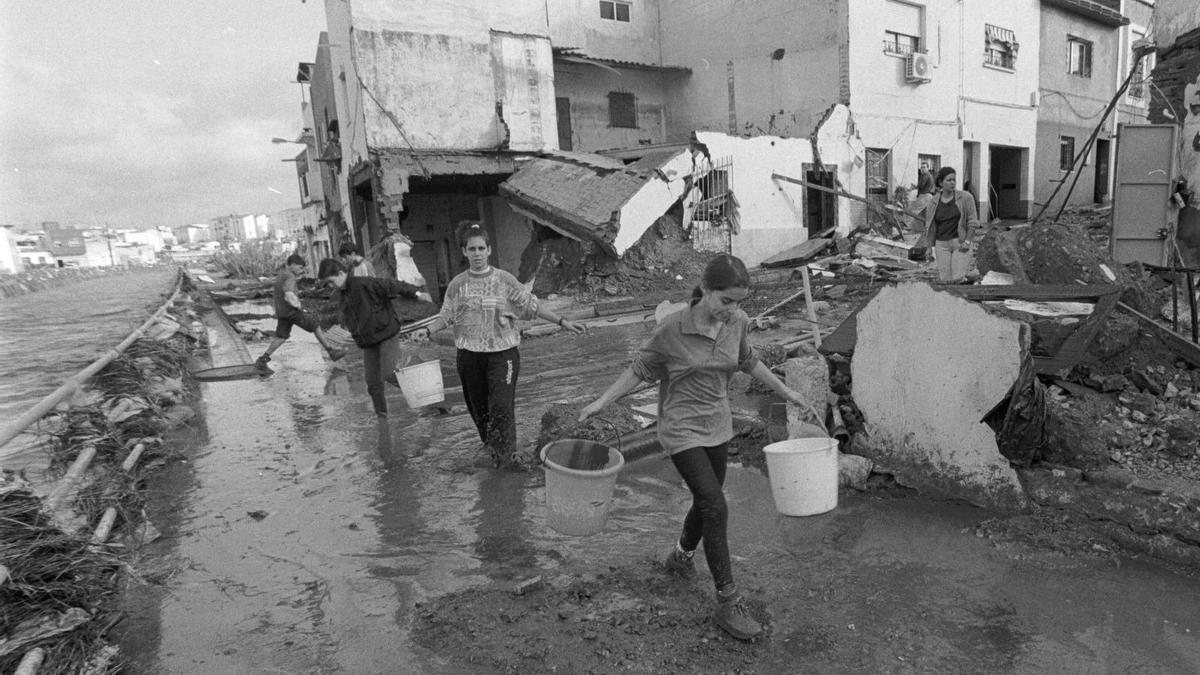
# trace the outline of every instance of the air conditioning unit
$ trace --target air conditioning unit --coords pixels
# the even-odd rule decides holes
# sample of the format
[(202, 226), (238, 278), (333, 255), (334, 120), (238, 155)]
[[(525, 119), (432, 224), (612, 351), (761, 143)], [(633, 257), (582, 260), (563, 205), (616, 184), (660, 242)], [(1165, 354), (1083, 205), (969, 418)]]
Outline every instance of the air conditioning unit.
[(911, 53), (905, 59), (905, 80), (910, 83), (926, 83), (931, 81), (930, 74), (930, 66), (927, 55), (920, 53)]

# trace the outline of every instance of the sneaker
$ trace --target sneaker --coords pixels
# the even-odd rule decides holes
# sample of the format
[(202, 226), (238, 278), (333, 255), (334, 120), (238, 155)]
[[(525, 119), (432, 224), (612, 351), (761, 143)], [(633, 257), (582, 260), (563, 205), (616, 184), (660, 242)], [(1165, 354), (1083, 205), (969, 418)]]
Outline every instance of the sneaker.
[(715, 623), (733, 637), (740, 640), (752, 640), (763, 632), (763, 626), (751, 616), (740, 593), (735, 592), (725, 597), (718, 593), (718, 603), (713, 616)]
[(343, 358), (346, 354), (347, 350), (335, 348), (329, 348), (328, 353), (331, 361), (337, 361)]
[(695, 576), (695, 571), (694, 556), (688, 555), (680, 550), (679, 544), (673, 545), (664, 562), (664, 566), (669, 573), (684, 578), (689, 578)]

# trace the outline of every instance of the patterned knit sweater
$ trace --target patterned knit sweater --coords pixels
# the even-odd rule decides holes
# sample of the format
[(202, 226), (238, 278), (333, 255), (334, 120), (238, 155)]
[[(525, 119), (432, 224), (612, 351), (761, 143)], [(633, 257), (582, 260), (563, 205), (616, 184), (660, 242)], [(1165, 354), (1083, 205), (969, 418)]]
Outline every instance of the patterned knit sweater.
[(520, 334), (517, 320), (536, 317), (538, 309), (538, 299), (509, 273), (494, 267), (480, 274), (468, 270), (456, 276), (450, 283), (445, 294), (440, 315), (447, 324), (454, 327), (455, 343), (457, 348), (475, 352), (498, 352), (520, 345)]

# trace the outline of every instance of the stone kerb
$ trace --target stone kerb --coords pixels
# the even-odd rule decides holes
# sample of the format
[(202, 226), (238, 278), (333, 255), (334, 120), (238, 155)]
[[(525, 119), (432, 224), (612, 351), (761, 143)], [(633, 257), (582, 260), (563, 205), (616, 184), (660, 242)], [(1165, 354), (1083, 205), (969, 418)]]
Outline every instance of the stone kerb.
[(854, 399), (864, 417), (867, 436), (856, 443), (855, 452), (875, 460), (879, 470), (892, 473), (901, 484), (961, 499), (980, 506), (1008, 511), (1028, 509), (1029, 500), (1008, 460), (1000, 454), (993, 430), (980, 420), (1003, 398), (1017, 378), (1027, 337), (1025, 327), (1019, 322), (991, 314), (980, 305), (934, 289), (926, 283), (910, 283), (882, 289), (858, 315), (857, 343), (851, 364)]

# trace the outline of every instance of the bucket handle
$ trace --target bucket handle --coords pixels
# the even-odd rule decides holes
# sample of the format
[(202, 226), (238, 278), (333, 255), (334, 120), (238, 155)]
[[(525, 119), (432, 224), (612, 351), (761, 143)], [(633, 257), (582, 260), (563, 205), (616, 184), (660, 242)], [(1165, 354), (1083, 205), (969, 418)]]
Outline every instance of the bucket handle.
[(607, 423), (612, 428), (616, 442), (617, 448), (616, 448), (619, 454), (623, 455), (621, 443), (621, 435), (617, 427), (614, 422), (607, 418), (599, 416), (594, 416), (593, 419)]
[[(799, 404), (802, 408), (808, 411), (813, 417), (817, 425), (825, 432), (826, 436), (829, 436), (829, 431), (822, 416), (818, 413), (814, 407), (806, 401), (800, 401)], [(790, 401), (785, 403), (791, 403)]]

